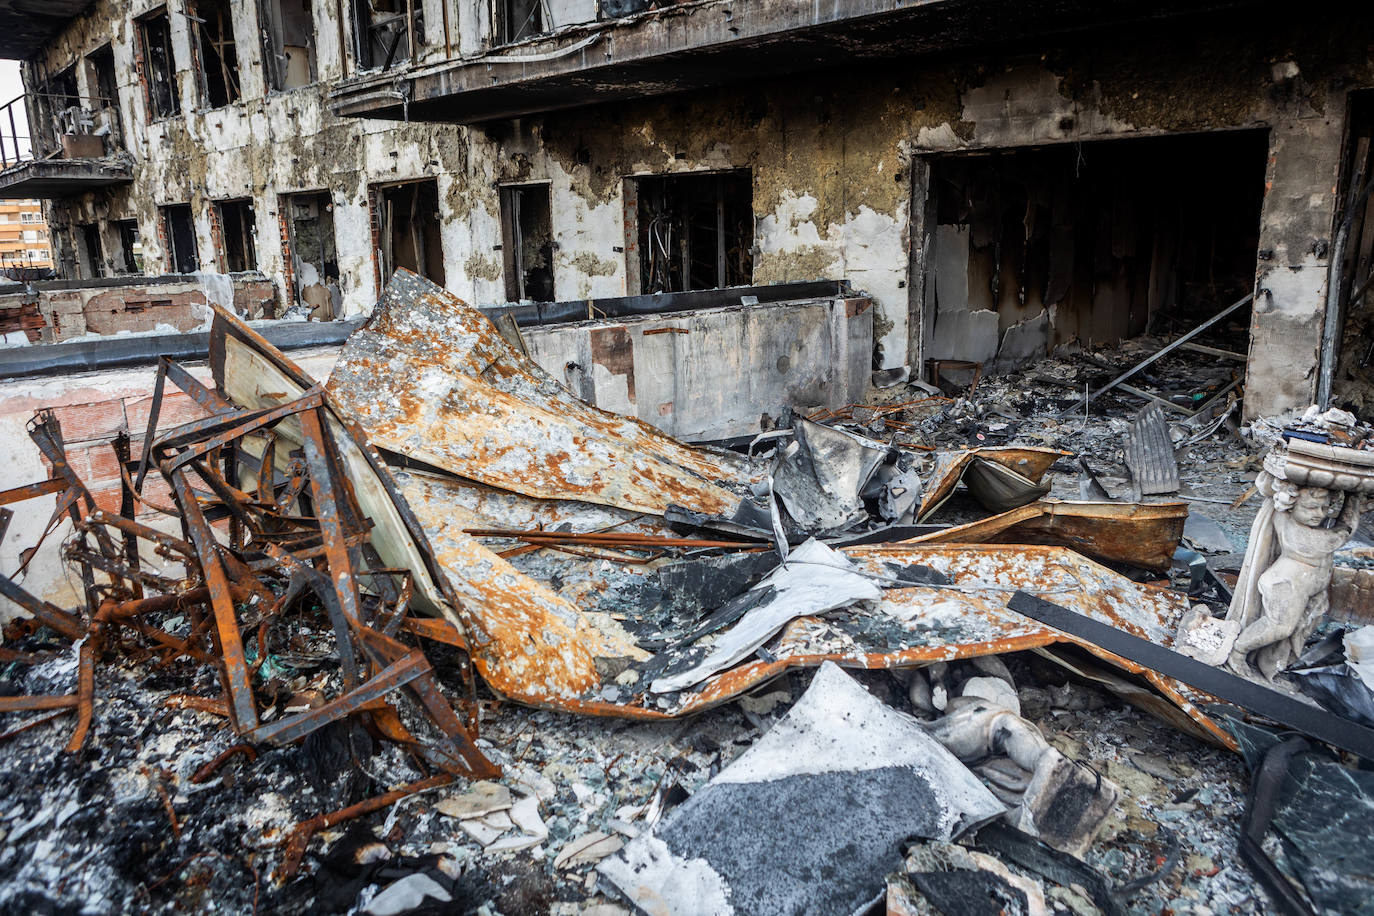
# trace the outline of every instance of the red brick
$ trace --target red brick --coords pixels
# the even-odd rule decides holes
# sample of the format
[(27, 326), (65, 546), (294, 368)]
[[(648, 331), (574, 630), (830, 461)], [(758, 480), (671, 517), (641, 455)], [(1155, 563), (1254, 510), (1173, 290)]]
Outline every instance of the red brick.
[[(205, 410), (185, 393), (176, 390), (167, 382), (158, 420), (158, 430), (163, 431), (208, 416), (209, 412)], [(131, 435), (135, 441), (133, 449), (136, 453), (141, 448), (142, 438), (146, 432), (148, 418), (153, 398), (149, 397), (131, 398), (126, 401), (125, 409)]]
[(118, 432), (127, 429), (123, 399), (113, 398), (106, 401), (77, 405), (70, 405), (54, 408), (54, 414), (60, 422), (63, 439), (68, 443), (111, 438)]

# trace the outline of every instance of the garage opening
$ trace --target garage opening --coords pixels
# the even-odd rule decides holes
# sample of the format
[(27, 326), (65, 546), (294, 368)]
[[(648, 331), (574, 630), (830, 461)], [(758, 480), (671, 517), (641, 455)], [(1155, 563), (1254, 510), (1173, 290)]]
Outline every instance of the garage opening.
[(639, 293), (673, 292), (750, 285), (752, 278), (753, 239), (752, 184), (749, 169), (715, 173), (641, 177), (629, 179), (631, 199), (636, 200), (634, 221), (628, 221), (629, 251), (638, 251)]
[[(940, 158), (931, 163), (926, 219), (930, 227), (923, 267), (926, 358), (980, 361), (993, 370), (1006, 370), (1039, 358), (1062, 346), (1098, 346), (1141, 334), (1189, 330), (1249, 293), (1254, 282), (1268, 140), (1263, 130), (1149, 139), (1108, 141)], [(1229, 350), (1246, 351), (1249, 321), (1248, 309), (1240, 309), (1209, 335)]]
[(553, 244), (550, 190), (547, 184), (529, 185), (504, 186), (500, 189), (503, 239), (502, 250), (507, 301), (515, 301), (554, 302)]
[(379, 187), (376, 191), (375, 204), (377, 210), (379, 233), (379, 263), (383, 283), (399, 268), (409, 269), (441, 286), (445, 284), (437, 181), (430, 180)]

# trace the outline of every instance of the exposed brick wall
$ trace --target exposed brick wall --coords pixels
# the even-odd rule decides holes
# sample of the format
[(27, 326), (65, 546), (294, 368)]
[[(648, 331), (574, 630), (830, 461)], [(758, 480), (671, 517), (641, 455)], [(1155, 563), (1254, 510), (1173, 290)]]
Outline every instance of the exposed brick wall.
[(282, 255), (282, 272), (283, 280), (279, 299), (284, 310), (296, 302), (296, 291), (293, 250), (289, 216), (290, 198), (286, 195), (280, 195), (277, 200), (277, 213)]
[(227, 254), (224, 243), (222, 220), (220, 208), (216, 203), (210, 203), (207, 208), (209, 212), (210, 227), (215, 263), (219, 271), (228, 273)]

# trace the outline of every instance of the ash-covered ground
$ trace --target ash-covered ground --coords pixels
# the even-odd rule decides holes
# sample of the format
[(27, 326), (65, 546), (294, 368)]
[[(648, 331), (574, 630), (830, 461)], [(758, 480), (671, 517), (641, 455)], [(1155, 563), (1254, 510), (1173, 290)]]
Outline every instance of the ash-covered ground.
[[(425, 911), (499, 915), (625, 912), (596, 880), (592, 854), (558, 864), (558, 857), (598, 833), (603, 850), (643, 829), (638, 810), (675, 783), (689, 794), (757, 739), (803, 692), (812, 672), (790, 674), (733, 703), (686, 720), (652, 724), (564, 715), (484, 699), (480, 742), (516, 798), (533, 798), (544, 837), (530, 848), (494, 853), (440, 808), (469, 788), (461, 781), (410, 797), (389, 808), (318, 833), (296, 878), (282, 878), (283, 840), (294, 824), (425, 776), (397, 745), (374, 743), (357, 727), (333, 726), (299, 746), (234, 757), (203, 784), (191, 780), (198, 769), (236, 742), (224, 719), (210, 713), (167, 706), (175, 695), (216, 696), (220, 687), (200, 665), (159, 666), (134, 654), (99, 665), (94, 726), (83, 750), (73, 757), (62, 750), (74, 722), (70, 712), (0, 742), (0, 910), (4, 913), (361, 913), (391, 883), (423, 871), (453, 900)], [(1236, 844), (1248, 779), (1239, 756), (1189, 737), (1035, 655), (1008, 656), (1026, 714), (1060, 750), (1119, 784), (1123, 799), (1087, 859), (1118, 884), (1165, 870), (1127, 901), (1132, 913), (1265, 913), (1271, 905), (1237, 857)], [(1013, 377), (984, 379), (973, 396), (921, 402), (872, 422), (871, 436), (933, 446), (1048, 445), (1084, 455), (1114, 496), (1130, 498), (1123, 456), (1128, 421), (1141, 402), (1115, 393), (1059, 418), (1082, 395), (1150, 351), (1146, 341), (1090, 357), (1049, 360)], [(1230, 545), (1211, 549), (1215, 569), (1237, 568), (1258, 499), (1231, 506), (1250, 487), (1263, 447), (1260, 436), (1243, 437), (1237, 411), (1191, 445), (1178, 441), (1182, 497), (1219, 525)], [(1195, 353), (1157, 362), (1149, 374), (1162, 396), (1188, 401), (1227, 382), (1231, 370)], [(9, 663), (0, 672), (4, 694), (71, 694), (76, 682), (76, 653), (69, 649), (34, 667)], [(328, 665), (272, 669), (279, 711), (338, 676)], [(896, 676), (862, 671), (860, 681), (895, 708), (910, 709)], [(1079, 497), (1079, 468), (1062, 459), (1049, 474), (1055, 496)], [(430, 653), (443, 688), (456, 699), (463, 689), (455, 659)], [(902, 386), (874, 393), (872, 404), (898, 404), (926, 397), (919, 389)], [(1072, 893), (1054, 892), (1049, 897), (1056, 912), (1092, 912), (1091, 905)], [(738, 830), (768, 830), (769, 811), (740, 812)], [(9, 714), (4, 725), (12, 729), (38, 716)], [(297, 633), (302, 650), (327, 630)], [(42, 650), (42, 637), (29, 637), (14, 648)], [(943, 522), (963, 521), (955, 504)]]

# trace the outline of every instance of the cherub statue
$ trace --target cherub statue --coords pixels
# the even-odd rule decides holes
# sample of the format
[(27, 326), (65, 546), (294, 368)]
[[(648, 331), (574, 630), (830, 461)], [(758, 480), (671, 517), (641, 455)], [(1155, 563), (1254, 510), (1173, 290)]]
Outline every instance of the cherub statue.
[(1328, 609), (1328, 592), (1332, 576), (1334, 553), (1349, 540), (1359, 522), (1363, 497), (1317, 487), (1298, 487), (1262, 471), (1256, 483), (1266, 500), (1253, 525), (1250, 543), (1226, 620), (1240, 624), (1227, 666), (1241, 675), (1252, 675), (1248, 657), (1253, 652), (1259, 673), (1270, 681), (1301, 654), (1304, 644)]

